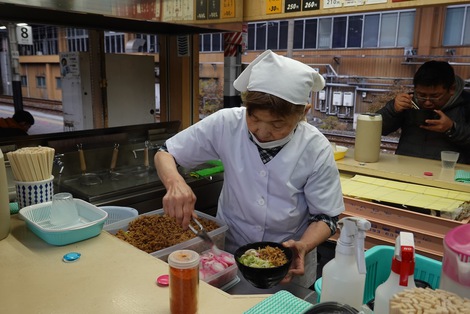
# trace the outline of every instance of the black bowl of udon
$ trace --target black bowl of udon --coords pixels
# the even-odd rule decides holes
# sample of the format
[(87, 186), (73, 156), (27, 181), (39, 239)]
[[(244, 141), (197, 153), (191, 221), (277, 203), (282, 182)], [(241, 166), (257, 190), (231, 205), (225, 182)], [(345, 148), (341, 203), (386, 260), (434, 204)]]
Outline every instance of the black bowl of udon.
[(255, 287), (263, 289), (267, 289), (276, 285), (286, 276), (292, 261), (293, 254), (290, 248), (285, 248), (282, 244), (273, 242), (255, 242), (243, 246), (237, 249), (234, 255), (238, 268), (246, 280)]

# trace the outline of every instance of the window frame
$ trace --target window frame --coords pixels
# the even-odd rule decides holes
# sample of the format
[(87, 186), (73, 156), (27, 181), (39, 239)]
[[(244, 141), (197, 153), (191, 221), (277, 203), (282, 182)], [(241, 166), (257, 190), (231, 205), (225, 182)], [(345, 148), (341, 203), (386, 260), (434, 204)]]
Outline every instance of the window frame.
[[(323, 49), (323, 50), (338, 49), (359, 49), (392, 48), (409, 47), (413, 41), (413, 32), (403, 33), (403, 23), (410, 20), (403, 17), (412, 13), (411, 20), (414, 28), (414, 21), (416, 13), (416, 9), (404, 9), (401, 10), (359, 13), (294, 19), (294, 50)], [(288, 49), (283, 47), (279, 38), (277, 43), (270, 43), (268, 33), (268, 23), (278, 23), (279, 35), (282, 31), (282, 23), (288, 23), (288, 20), (279, 20), (277, 21), (269, 21), (248, 23), (248, 50), (253, 51), (262, 51), (276, 46), (280, 50)], [(377, 38), (373, 39), (374, 46), (365, 46), (365, 43), (371, 43), (365, 40), (365, 34), (370, 31), (366, 28), (368, 23), (378, 23), (377, 28)], [(349, 43), (350, 33), (350, 26), (352, 22), (357, 23), (357, 19), (362, 19), (360, 39), (357, 35), (353, 42)], [(315, 43), (313, 46), (311, 42), (306, 43), (306, 38), (311, 37), (305, 33), (311, 29), (306, 26), (311, 21), (315, 21), (316, 26)], [(391, 26), (393, 30), (390, 33), (390, 28), (383, 25), (387, 16), (393, 19)], [(384, 31), (389, 32), (390, 39), (385, 44), (381, 42), (381, 38), (385, 35)], [(339, 45), (335, 47), (335, 42), (339, 40)], [(299, 31), (302, 27), (302, 36), (300, 36)], [(261, 32), (262, 27), (265, 27), (265, 32)], [(336, 25), (334, 21), (342, 23)], [(400, 44), (403, 40), (407, 44)], [(407, 43), (405, 37), (409, 37)], [(336, 37), (339, 33), (341, 37)], [(374, 20), (378, 17), (378, 21)], [(302, 42), (298, 42), (299, 38)], [(360, 42), (359, 46), (356, 44)]]

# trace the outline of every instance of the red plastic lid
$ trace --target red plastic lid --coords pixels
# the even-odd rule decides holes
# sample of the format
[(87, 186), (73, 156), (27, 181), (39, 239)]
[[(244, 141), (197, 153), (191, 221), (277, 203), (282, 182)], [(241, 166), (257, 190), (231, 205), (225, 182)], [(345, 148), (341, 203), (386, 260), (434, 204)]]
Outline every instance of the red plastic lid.
[(157, 276), (157, 280), (156, 281), (159, 286), (165, 287), (169, 285), (169, 275), (165, 274), (166, 275), (162, 275), (158, 277)]
[(470, 225), (463, 225), (452, 229), (446, 234), (444, 238), (444, 242), (448, 249), (458, 254), (459, 258), (462, 262), (470, 263)]

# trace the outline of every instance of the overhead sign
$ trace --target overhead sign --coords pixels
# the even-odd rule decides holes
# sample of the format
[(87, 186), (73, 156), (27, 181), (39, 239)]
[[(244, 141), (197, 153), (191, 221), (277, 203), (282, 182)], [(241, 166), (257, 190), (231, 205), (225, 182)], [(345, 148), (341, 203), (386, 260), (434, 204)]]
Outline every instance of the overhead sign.
[(33, 40), (32, 27), (30, 26), (17, 26), (16, 28), (17, 40), (18, 44), (23, 45), (33, 45)]
[(266, 0), (266, 8), (265, 13), (268, 14), (275, 14), (282, 13), (282, 0)]
[(301, 0), (287, 0), (285, 1), (284, 12), (287, 13), (301, 11)]

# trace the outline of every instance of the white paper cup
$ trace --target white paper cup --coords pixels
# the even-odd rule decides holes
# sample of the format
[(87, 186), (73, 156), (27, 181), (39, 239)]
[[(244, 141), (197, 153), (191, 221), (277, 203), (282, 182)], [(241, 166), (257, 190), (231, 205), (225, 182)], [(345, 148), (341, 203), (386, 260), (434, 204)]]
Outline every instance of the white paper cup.
[(20, 209), (24, 207), (40, 203), (47, 202), (52, 200), (53, 192), (53, 182), (54, 176), (51, 176), (49, 179), (40, 181), (30, 182), (15, 181), (16, 193), (17, 200), (19, 208)]
[(454, 168), (459, 157), (459, 153), (458, 152), (450, 151), (441, 151), (441, 155), (442, 167), (444, 169), (454, 169)]

